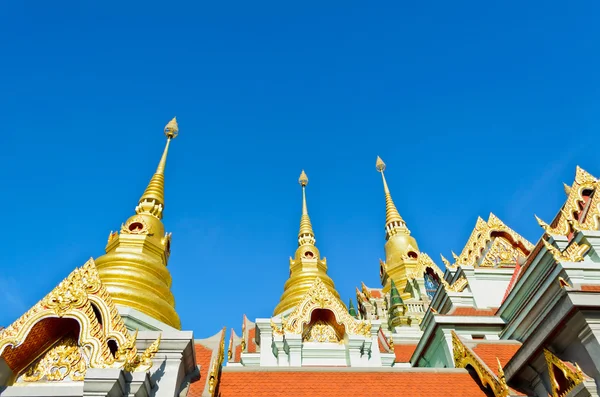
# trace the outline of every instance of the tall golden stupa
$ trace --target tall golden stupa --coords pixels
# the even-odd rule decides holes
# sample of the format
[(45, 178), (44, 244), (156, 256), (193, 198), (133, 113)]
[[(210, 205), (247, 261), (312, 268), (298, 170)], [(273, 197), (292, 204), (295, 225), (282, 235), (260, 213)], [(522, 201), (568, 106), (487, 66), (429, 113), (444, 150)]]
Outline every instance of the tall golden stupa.
[(382, 265), (381, 274), (381, 279), (384, 293), (390, 292), (391, 282), (393, 279), (399, 291), (403, 292), (409, 275), (416, 268), (419, 249), (415, 238), (411, 236), (405, 222), (399, 213), (393, 201), (384, 173), (386, 166), (380, 157), (377, 157), (376, 163), (376, 167), (382, 176), (386, 205), (386, 218), (385, 222), (386, 240), (385, 246), (386, 260)]
[(285, 282), (284, 291), (279, 303), (274, 310), (274, 315), (278, 315), (296, 306), (303, 298), (306, 293), (313, 285), (318, 277), (330, 291), (339, 299), (339, 295), (335, 288), (333, 281), (327, 274), (327, 269), (326, 258), (321, 258), (319, 251), (315, 244), (316, 240), (308, 213), (306, 198), (306, 187), (308, 183), (308, 177), (303, 170), (298, 181), (302, 188), (303, 201), (302, 206), (302, 212), (298, 237), (298, 249), (296, 250), (294, 259), (290, 258), (290, 278)]
[(174, 297), (170, 289), (172, 281), (167, 266), (170, 253), (171, 234), (166, 232), (162, 220), (165, 203), (164, 194), (164, 175), (170, 142), (177, 136), (179, 131), (175, 117), (165, 127), (164, 132), (167, 138), (165, 149), (155, 172), (135, 209), (135, 215), (131, 216), (121, 227), (120, 232), (111, 232), (105, 249), (106, 253), (95, 260), (101, 280), (108, 290), (115, 304), (129, 307), (140, 311), (175, 328), (180, 329), (180, 321), (175, 309)]

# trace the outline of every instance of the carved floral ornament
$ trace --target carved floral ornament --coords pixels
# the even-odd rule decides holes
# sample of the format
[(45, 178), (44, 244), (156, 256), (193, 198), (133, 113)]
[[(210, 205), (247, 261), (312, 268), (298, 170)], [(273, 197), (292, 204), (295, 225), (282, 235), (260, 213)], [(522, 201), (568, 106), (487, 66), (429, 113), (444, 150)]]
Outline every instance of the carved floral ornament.
[[(519, 256), (526, 257), (532, 250), (534, 246), (530, 242), (508, 227), (494, 214), (490, 214), (489, 218), (487, 222), (480, 217), (478, 218), (475, 226), (467, 242), (460, 255), (456, 255), (453, 251), (452, 255), (455, 262), (451, 263), (442, 256), (442, 260), (448, 269), (454, 269), (461, 265), (484, 267), (493, 267), (501, 263), (511, 262), (514, 263)], [(508, 237), (512, 242), (501, 236), (494, 238), (493, 233), (499, 233)], [(493, 244), (488, 248), (488, 243), (494, 240)], [(488, 250), (483, 258), (481, 256), (486, 249)]]
[(452, 331), (453, 353), (455, 365), (456, 368), (465, 368), (470, 365), (475, 371), (481, 382), (484, 387), (490, 387), (495, 397), (508, 397), (510, 394), (510, 390), (506, 382), (501, 364), (498, 359), (498, 370), (499, 375), (497, 376), (483, 363), (481, 361), (478, 356), (473, 353), (471, 349), (466, 346), (454, 331)]
[[(138, 358), (135, 346), (136, 333), (131, 337), (108, 292), (101, 282), (93, 260), (89, 259), (81, 268), (77, 268), (53, 290), (22, 316), (12, 324), (0, 332), (0, 354), (7, 362), (19, 359), (21, 353), (18, 348), (24, 343), (34, 343), (28, 337), (34, 327), (44, 319), (57, 318), (74, 319), (79, 325), (79, 335), (60, 338), (41, 357), (28, 367), (22, 377), (23, 381), (34, 381), (44, 378), (49, 381), (63, 380), (68, 375), (73, 380), (80, 380), (87, 368), (123, 368), (128, 371), (148, 369), (152, 365), (150, 360), (157, 351), (159, 340)], [(108, 345), (109, 340), (115, 341), (119, 349), (113, 357)]]
[[(289, 316), (282, 318), (282, 326), (278, 327), (271, 319), (271, 324), (274, 334), (282, 336), (287, 333), (299, 335), (303, 335), (304, 331), (304, 327), (310, 323), (312, 312), (316, 309), (325, 309), (329, 310), (333, 313), (338, 324), (344, 326), (347, 334), (367, 337), (371, 337), (371, 324), (369, 321), (357, 320), (350, 315), (343, 304), (330, 292), (320, 278), (316, 278), (312, 287), (308, 290), (303, 299)], [(316, 338), (323, 338), (320, 336), (316, 337), (318, 332), (325, 333), (329, 332), (321, 328), (315, 331), (315, 335), (310, 336)], [(334, 329), (336, 324), (330, 324)], [(338, 340), (342, 339), (338, 336)]]

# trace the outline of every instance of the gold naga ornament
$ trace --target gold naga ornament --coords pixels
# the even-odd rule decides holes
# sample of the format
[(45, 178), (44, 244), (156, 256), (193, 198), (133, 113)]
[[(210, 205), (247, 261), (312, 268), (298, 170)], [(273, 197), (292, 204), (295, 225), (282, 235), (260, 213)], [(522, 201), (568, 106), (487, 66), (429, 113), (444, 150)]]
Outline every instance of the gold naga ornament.
[(167, 267), (170, 254), (171, 234), (166, 232), (162, 220), (165, 203), (164, 190), (166, 161), (171, 141), (179, 135), (179, 129), (175, 117), (165, 126), (164, 131), (167, 141), (157, 168), (135, 209), (135, 213), (121, 227), (120, 232), (110, 232), (105, 254), (96, 259), (98, 270), (101, 278), (116, 304), (130, 307), (148, 315), (174, 328), (180, 329), (180, 321), (175, 308), (175, 300), (170, 289), (172, 279)]
[[(584, 382), (584, 376), (583, 372), (577, 363), (576, 363), (571, 367), (547, 349), (544, 349), (544, 356), (547, 363), (548, 373), (550, 378), (553, 397), (563, 397), (567, 395), (578, 385)], [(562, 379), (557, 379), (556, 373), (558, 372), (562, 374)]]
[[(126, 346), (130, 346), (132, 342), (124, 323), (106, 289), (100, 279), (93, 260), (89, 259), (81, 268), (77, 268), (45, 297), (13, 323), (0, 332), (0, 356), (17, 375), (17, 381), (32, 382), (41, 380), (58, 381), (64, 380), (67, 376), (73, 381), (82, 380), (88, 368), (123, 368), (127, 371), (140, 371), (150, 368), (152, 358), (158, 349), (159, 340), (142, 355), (146, 359), (132, 365), (130, 361), (122, 358), (120, 354)], [(32, 350), (44, 349), (44, 353), (32, 362), (28, 353)], [(109, 340), (120, 348), (114, 357), (109, 348)], [(128, 358), (138, 355), (134, 345)], [(77, 322), (77, 326), (73, 327), (71, 321)]]
[(452, 341), (454, 362), (456, 368), (465, 368), (470, 365), (475, 371), (481, 382), (484, 387), (490, 387), (495, 397), (508, 397), (510, 394), (510, 390), (506, 382), (503, 370), (499, 360), (497, 358), (499, 370), (497, 376), (490, 370), (468, 346), (466, 346), (458, 336), (455, 331), (452, 331)]

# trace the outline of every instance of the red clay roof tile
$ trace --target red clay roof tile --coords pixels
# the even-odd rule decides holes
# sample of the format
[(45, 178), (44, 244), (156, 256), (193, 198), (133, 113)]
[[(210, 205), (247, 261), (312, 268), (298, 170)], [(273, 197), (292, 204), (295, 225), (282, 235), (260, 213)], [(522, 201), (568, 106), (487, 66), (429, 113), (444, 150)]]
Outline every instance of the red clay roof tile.
[(394, 352), (396, 357), (394, 362), (403, 363), (409, 362), (412, 355), (416, 349), (417, 344), (394, 344)]
[(209, 368), (212, 355), (212, 350), (200, 344), (195, 344), (196, 364), (200, 366), (200, 378), (191, 384), (187, 397), (201, 397), (206, 385)]
[(493, 371), (495, 375), (498, 375), (498, 363), (497, 359), (499, 359), (501, 364), (505, 366), (518, 350), (522, 344), (515, 341), (515, 343), (479, 343), (473, 347), (470, 346), (474, 353)]
[(219, 387), (219, 397), (275, 397), (279, 396), (292, 397), (365, 397), (369, 396), (386, 397), (396, 397), (400, 395), (415, 397), (462, 397), (487, 396), (466, 371), (458, 373), (406, 372), (276, 372), (230, 372), (224, 371), (221, 376)]
[(456, 316), (494, 316), (497, 311), (497, 308), (480, 309), (473, 307), (457, 307), (447, 315)]

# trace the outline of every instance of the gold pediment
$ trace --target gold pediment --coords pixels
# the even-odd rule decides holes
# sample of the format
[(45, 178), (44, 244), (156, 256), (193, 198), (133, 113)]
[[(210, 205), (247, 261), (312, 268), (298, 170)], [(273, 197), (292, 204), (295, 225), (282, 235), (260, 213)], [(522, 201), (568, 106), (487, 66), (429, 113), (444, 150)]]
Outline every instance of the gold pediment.
[(282, 332), (292, 334), (303, 335), (305, 330), (305, 326), (310, 325), (313, 312), (317, 309), (326, 309), (333, 313), (336, 323), (343, 326), (347, 334), (352, 335), (358, 335), (368, 337), (371, 335), (371, 325), (369, 321), (358, 320), (352, 317), (339, 299), (332, 294), (320, 278), (316, 278), (314, 284), (307, 292), (302, 300), (288, 316), (282, 319)]
[[(47, 295), (12, 324), (0, 332), (0, 355), (21, 381), (59, 381), (68, 377), (72, 380), (79, 380), (85, 372), (81, 363), (85, 362), (86, 368), (124, 367), (128, 360), (119, 360), (118, 351), (114, 354), (109, 347), (109, 340), (120, 350), (125, 346), (131, 346), (131, 337), (108, 292), (100, 280), (94, 261), (90, 259), (81, 268), (77, 268)], [(129, 357), (138, 355), (134, 344)]]

